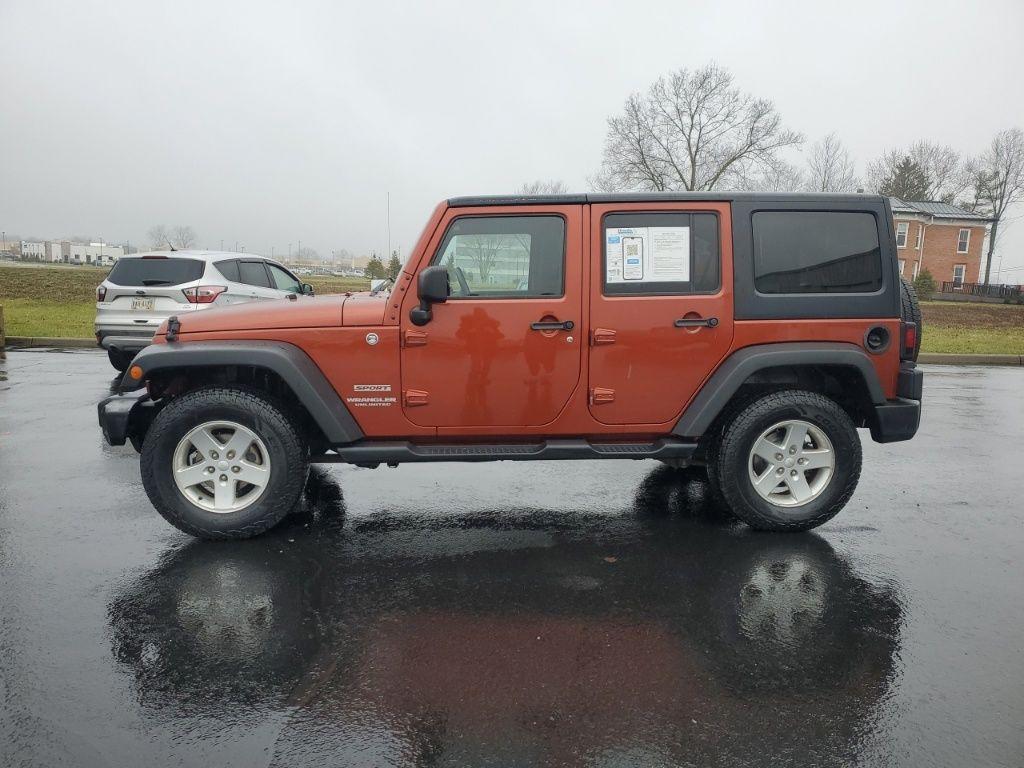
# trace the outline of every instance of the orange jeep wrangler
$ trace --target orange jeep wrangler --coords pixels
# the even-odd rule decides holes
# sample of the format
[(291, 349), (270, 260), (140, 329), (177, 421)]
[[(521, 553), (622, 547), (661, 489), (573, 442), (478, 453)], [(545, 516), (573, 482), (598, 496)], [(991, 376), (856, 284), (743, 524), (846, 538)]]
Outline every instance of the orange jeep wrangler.
[(852, 496), (861, 470), (860, 427), (881, 443), (910, 439), (918, 429), (923, 376), (915, 365), (921, 329), (917, 299), (898, 273), (891, 209), (887, 198), (862, 195), (662, 193), (453, 198), (437, 205), (398, 279), (368, 292), (277, 300), (169, 318), (125, 374), (117, 394), (99, 403), (99, 422), (109, 444), (129, 441), (140, 452), (142, 481), (154, 506), (170, 523), (195, 536), (222, 539), (255, 536), (280, 522), (299, 501), (310, 462), (346, 462), (366, 467), (406, 462), (571, 459), (658, 459), (675, 466), (705, 466), (712, 491), (733, 515), (755, 528), (784, 531), (809, 529), (833, 517)]

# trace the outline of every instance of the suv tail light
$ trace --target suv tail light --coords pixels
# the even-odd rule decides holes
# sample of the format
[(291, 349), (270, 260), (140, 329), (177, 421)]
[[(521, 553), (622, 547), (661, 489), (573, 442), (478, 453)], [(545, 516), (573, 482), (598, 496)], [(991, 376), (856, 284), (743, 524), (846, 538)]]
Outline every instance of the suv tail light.
[(96, 288), (96, 294), (98, 302), (104, 302), (106, 296), (107, 290), (105, 286), (101, 285)]
[(901, 360), (912, 360), (918, 343), (917, 325), (913, 322), (907, 322), (905, 321), (901, 323), (901, 352), (900, 356)]
[(182, 291), (189, 303), (194, 304), (206, 304), (213, 303), (216, 297), (227, 290), (226, 286), (221, 286), (207, 285), (187, 288)]

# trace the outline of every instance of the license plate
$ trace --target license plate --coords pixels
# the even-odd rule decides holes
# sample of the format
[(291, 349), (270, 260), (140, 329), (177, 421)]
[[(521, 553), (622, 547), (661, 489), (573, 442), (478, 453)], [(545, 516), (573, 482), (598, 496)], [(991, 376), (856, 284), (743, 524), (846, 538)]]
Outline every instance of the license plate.
[(132, 310), (147, 311), (153, 311), (155, 302), (153, 298), (133, 298), (131, 308)]

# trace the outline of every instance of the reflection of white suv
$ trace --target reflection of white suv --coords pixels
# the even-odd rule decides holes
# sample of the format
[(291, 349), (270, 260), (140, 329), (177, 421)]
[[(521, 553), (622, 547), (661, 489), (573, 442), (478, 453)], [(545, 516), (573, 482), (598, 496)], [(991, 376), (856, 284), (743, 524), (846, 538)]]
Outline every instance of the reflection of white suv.
[(312, 294), (312, 288), (299, 280), (281, 264), (257, 255), (210, 251), (184, 250), (134, 254), (121, 257), (97, 289), (95, 328), (97, 343), (107, 351), (111, 364), (120, 371), (125, 370), (136, 353), (149, 344), (157, 327), (170, 316), (213, 307), (260, 300), (282, 298), (290, 294)]

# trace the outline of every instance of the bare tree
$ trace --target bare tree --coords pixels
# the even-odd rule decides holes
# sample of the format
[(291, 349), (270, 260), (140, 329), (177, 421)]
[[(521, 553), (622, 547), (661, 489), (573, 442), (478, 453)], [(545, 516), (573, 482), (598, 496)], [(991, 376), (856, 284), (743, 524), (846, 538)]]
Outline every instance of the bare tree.
[(812, 146), (808, 162), (806, 182), (806, 190), (816, 192), (855, 192), (858, 186), (854, 162), (836, 133), (830, 133)]
[(985, 284), (989, 283), (992, 260), (997, 240), (999, 226), (1009, 208), (1024, 199), (1024, 133), (1019, 127), (1000, 131), (993, 139), (989, 147), (975, 163), (976, 198), (980, 203), (980, 208), (992, 218), (984, 280)]
[(928, 179), (926, 199), (952, 203), (970, 187), (971, 181), (970, 167), (962, 155), (951, 147), (920, 140), (905, 149), (892, 149), (867, 165), (868, 188), (878, 191), (885, 180), (895, 176), (900, 165), (909, 159), (920, 168)]
[(754, 169), (753, 175), (745, 175), (734, 183), (734, 188), (745, 191), (768, 192), (790, 192), (802, 190), (806, 185), (806, 178), (802, 170), (798, 167), (781, 159), (775, 161), (762, 167)]
[(591, 182), (600, 189), (677, 190), (708, 190), (739, 185), (756, 174), (757, 169), (773, 165), (780, 149), (799, 145), (804, 140), (800, 134), (785, 128), (772, 102), (743, 93), (735, 86), (732, 74), (719, 66), (711, 64), (696, 70), (681, 69), (660, 78), (643, 95), (633, 94), (626, 102), (621, 114), (609, 118), (601, 170)]
[(152, 226), (148, 232), (148, 237), (151, 247), (155, 250), (170, 250), (173, 246), (170, 234), (167, 227), (161, 224)]
[(180, 250), (194, 247), (197, 239), (196, 233), (190, 226), (184, 225), (176, 225), (171, 232), (171, 240), (175, 248)]
[(516, 193), (522, 195), (562, 194), (568, 191), (567, 185), (560, 180), (535, 180), (535, 181), (524, 183), (517, 189)]

